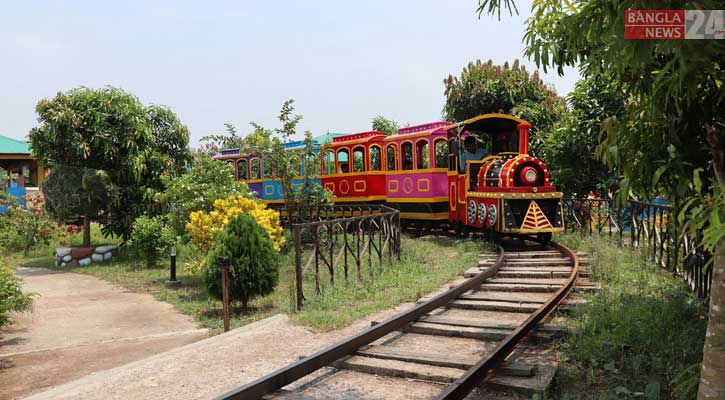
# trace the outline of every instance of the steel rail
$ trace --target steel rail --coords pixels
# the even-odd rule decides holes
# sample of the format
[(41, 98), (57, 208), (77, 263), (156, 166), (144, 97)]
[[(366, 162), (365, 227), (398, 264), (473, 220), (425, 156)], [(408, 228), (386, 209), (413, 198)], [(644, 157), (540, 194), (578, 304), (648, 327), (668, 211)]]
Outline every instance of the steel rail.
[(499, 246), (499, 253), (495, 264), (484, 271), (449, 290), (417, 305), (412, 309), (392, 317), (349, 338), (328, 347), (285, 367), (240, 387), (229, 391), (216, 398), (218, 400), (237, 399), (254, 400), (278, 390), (315, 371), (332, 363), (341, 358), (352, 354), (360, 348), (390, 333), (400, 329), (428, 313), (451, 302), (470, 290), (476, 289), (487, 279), (495, 275), (504, 261), (504, 250)]
[(494, 349), (486, 358), (482, 359), (451, 384), (446, 387), (443, 392), (436, 397), (437, 400), (459, 400), (464, 398), (483, 383), (485, 378), (511, 354), (516, 346), (520, 342), (533, 332), (537, 325), (561, 303), (575, 285), (579, 269), (579, 260), (575, 253), (566, 247), (553, 242), (548, 243), (572, 259), (574, 265), (571, 273), (565, 284), (545, 303), (530, 316)]

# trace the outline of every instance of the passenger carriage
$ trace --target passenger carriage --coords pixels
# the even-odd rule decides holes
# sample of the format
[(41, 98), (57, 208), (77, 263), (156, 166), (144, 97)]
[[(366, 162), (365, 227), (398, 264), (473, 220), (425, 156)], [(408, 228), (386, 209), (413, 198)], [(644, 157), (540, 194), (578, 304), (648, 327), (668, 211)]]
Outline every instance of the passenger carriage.
[(445, 221), (449, 219), (448, 206), (448, 132), (443, 128), (451, 124), (448, 122), (436, 122), (399, 129), (397, 134), (385, 138), (386, 172), (386, 200), (389, 205), (400, 210), (402, 219), (430, 221)]
[(385, 177), (383, 153), (384, 133), (376, 131), (371, 131), (335, 137), (326, 153), (322, 157), (321, 173), (319, 178), (323, 187), (331, 192), (335, 203), (381, 203), (385, 201)]

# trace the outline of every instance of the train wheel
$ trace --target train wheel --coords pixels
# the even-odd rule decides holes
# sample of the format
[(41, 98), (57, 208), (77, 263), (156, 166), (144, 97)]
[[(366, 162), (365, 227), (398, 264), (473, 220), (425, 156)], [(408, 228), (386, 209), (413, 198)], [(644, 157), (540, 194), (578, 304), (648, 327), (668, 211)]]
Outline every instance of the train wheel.
[(552, 238), (552, 233), (550, 232), (546, 232), (544, 233), (539, 233), (538, 232), (537, 237), (543, 244), (547, 244), (547, 245), (551, 242)]

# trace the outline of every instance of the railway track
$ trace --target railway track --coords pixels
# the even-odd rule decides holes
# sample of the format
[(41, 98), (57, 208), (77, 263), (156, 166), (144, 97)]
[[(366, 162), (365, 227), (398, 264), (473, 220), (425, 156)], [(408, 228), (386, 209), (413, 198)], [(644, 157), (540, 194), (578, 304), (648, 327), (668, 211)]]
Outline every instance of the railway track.
[[(478, 267), (466, 272), (467, 279), (444, 292), (422, 300), (413, 308), (381, 322), (375, 323), (368, 329), (265, 376), (221, 395), (218, 399), (259, 399), (268, 395), (286, 398), (291, 386), (297, 386), (291, 390), (301, 392), (314, 383), (323, 368), (331, 371), (350, 370), (361, 373), (434, 382), (445, 385), (440, 392), (429, 397), (437, 399), (463, 399), (486, 382), (492, 381), (492, 375), (528, 377), (536, 373), (534, 366), (513, 362), (507, 362), (507, 358), (528, 338), (540, 338), (560, 331), (557, 327), (544, 324), (577, 285), (586, 290), (594, 287), (577, 281), (580, 270), (580, 261), (576, 253), (558, 243), (552, 243), (547, 247), (538, 246), (506, 251), (500, 246), (496, 254), (484, 256)], [(428, 352), (424, 347), (436, 347), (418, 343), (407, 349), (403, 342), (417, 335), (432, 338), (454, 338), (484, 342), (488, 345), (473, 353), (462, 346), (450, 346), (442, 352)], [(515, 323), (503, 323), (485, 318), (461, 318), (460, 312), (487, 313), (516, 313)], [(345, 398), (367, 397), (347, 394)], [(292, 398), (317, 398), (301, 395)], [(419, 397), (404, 393), (401, 397)], [(338, 398), (327, 394), (322, 398)]]

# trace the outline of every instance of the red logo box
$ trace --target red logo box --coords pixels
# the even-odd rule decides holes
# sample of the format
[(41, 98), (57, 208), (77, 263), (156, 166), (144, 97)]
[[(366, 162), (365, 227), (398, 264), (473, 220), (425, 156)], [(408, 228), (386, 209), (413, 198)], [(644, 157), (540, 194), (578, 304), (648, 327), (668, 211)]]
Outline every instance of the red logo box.
[(625, 39), (643, 39), (647, 40), (660, 39), (664, 39), (685, 40), (685, 10), (627, 10), (624, 15), (625, 29), (624, 35)]

